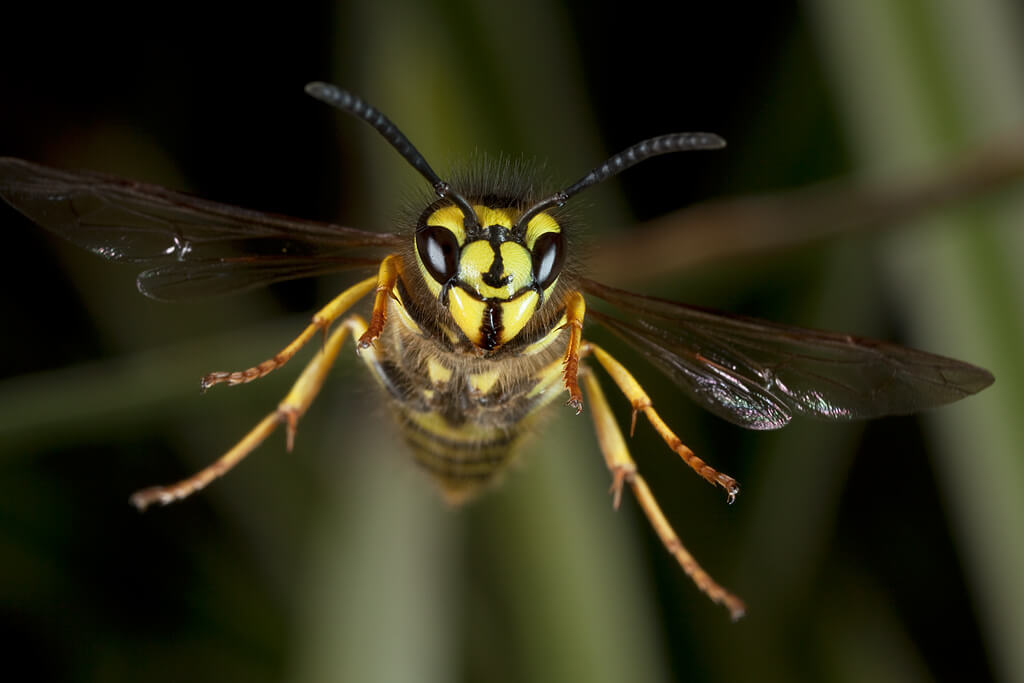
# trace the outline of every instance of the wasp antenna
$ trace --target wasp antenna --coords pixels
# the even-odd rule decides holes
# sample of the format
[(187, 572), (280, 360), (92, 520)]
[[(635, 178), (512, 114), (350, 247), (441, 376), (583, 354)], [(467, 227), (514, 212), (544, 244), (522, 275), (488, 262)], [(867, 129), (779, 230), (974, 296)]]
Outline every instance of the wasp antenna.
[(684, 151), (711, 150), (723, 148), (726, 144), (725, 140), (715, 134), (698, 132), (669, 134), (644, 140), (611, 157), (561, 193), (567, 198), (572, 196), (586, 188), (599, 183), (645, 160), (660, 155)]
[(431, 183), (438, 197), (451, 199), (462, 209), (466, 221), (473, 223), (477, 221), (475, 213), (468, 201), (452, 189), (449, 184), (441, 179), (431, 167), (424, 157), (390, 119), (360, 97), (350, 92), (324, 82), (311, 82), (305, 86), (305, 93), (333, 107), (362, 119), (370, 125), (415, 169)]
[(331, 106), (362, 119), (368, 123), (398, 151), (400, 155), (435, 187), (445, 184), (430, 166), (422, 155), (402, 132), (382, 113), (356, 95), (330, 84), (319, 82), (313, 82), (305, 85), (305, 93)]
[(668, 134), (644, 140), (614, 155), (564, 190), (557, 193), (539, 202), (524, 213), (519, 220), (519, 226), (525, 227), (530, 220), (539, 213), (550, 208), (562, 206), (570, 197), (593, 185), (597, 184), (651, 157), (683, 151), (708, 150), (719, 149), (726, 146), (725, 140), (712, 133), (695, 132)]

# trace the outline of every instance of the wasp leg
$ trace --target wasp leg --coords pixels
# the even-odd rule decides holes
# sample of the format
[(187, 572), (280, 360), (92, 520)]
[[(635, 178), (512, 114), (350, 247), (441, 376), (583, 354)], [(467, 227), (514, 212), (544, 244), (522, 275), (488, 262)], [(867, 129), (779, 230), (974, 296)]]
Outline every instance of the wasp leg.
[(371, 277), (352, 286), (341, 293), (314, 315), (311, 322), (298, 337), (272, 358), (243, 371), (209, 373), (201, 379), (201, 387), (203, 392), (215, 384), (226, 383), (230, 386), (253, 381), (266, 375), (285, 364), (320, 330), (326, 331), (333, 322), (360, 299), (370, 292), (377, 282), (377, 277)]
[(585, 300), (580, 292), (572, 292), (567, 299), (565, 315), (566, 321), (564, 327), (570, 327), (570, 337), (563, 363), (564, 367), (563, 378), (564, 384), (570, 395), (567, 405), (575, 409), (577, 416), (582, 411), (583, 400), (578, 383), (578, 378), (581, 338), (583, 323), (585, 315)]
[(291, 452), (298, 421), (316, 397), (348, 334), (356, 338), (366, 330), (365, 320), (358, 316), (352, 316), (341, 323), (306, 367), (278, 408), (267, 416), (230, 450), (213, 463), (195, 474), (174, 484), (143, 489), (133, 494), (129, 501), (139, 509), (143, 510), (154, 503), (166, 504), (182, 499), (203, 488), (215, 479), (223, 475), (254, 450), (282, 423), (286, 423), (287, 435), (287, 450)]
[(394, 296), (393, 291), (399, 276), (399, 258), (393, 254), (386, 257), (381, 263), (376, 281), (376, 292), (369, 327), (358, 339), (357, 350), (369, 348), (380, 335), (384, 328), (388, 298)]
[(699, 589), (715, 602), (723, 605), (728, 609), (733, 620), (739, 619), (746, 612), (744, 603), (717, 583), (696, 561), (686, 549), (664, 515), (653, 494), (637, 470), (618, 425), (599, 384), (593, 373), (584, 368), (583, 377), (601, 451), (613, 478), (611, 489), (614, 508), (619, 507), (623, 485), (628, 484), (655, 531), (667, 549), (676, 559), (687, 575), (692, 579)]
[(624, 366), (597, 345), (587, 342), (582, 353), (593, 353), (595, 358), (614, 381), (632, 405), (632, 413), (631, 436), (635, 428), (637, 414), (642, 411), (650, 423), (669, 447), (681, 457), (688, 466), (712, 484), (720, 485), (727, 491), (729, 504), (733, 502), (740, 489), (738, 482), (733, 478), (717, 471), (693, 453), (663, 421), (655, 410), (649, 397), (640, 385)]

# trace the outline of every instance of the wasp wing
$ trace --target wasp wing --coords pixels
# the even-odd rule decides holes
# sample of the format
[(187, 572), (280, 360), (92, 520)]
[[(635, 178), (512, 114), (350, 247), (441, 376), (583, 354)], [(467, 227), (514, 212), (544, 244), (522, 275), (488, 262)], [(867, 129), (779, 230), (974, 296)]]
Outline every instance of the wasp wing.
[(385, 250), (399, 247), (404, 241), (395, 234), (374, 233), (326, 223), (296, 219), (213, 202), (158, 186), (93, 172), (68, 172), (14, 158), (0, 158), (0, 195), (17, 210), (45, 228), (106, 259), (146, 266), (137, 281), (140, 292), (158, 300), (180, 300), (203, 295), (232, 293), (279, 281), (377, 265)]
[(632, 314), (629, 322), (590, 310), (587, 318), (596, 320), (643, 354), (712, 413), (749, 429), (776, 429), (786, 425), (794, 414), (837, 420), (906, 414), (952, 402), (977, 392), (994, 382), (990, 372), (970, 364), (876, 340), (773, 323), (639, 295), (585, 280), (582, 289)]

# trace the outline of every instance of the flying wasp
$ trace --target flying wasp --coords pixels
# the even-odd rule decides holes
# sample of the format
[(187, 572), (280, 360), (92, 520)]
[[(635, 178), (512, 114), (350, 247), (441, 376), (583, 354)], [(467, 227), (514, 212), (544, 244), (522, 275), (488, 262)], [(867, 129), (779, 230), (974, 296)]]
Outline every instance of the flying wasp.
[[(615, 155), (560, 192), (538, 194), (532, 173), (521, 168), (498, 180), (478, 171), (445, 182), (390, 120), (359, 97), (319, 81), (305, 87), (309, 95), (369, 123), (431, 185), (433, 193), (400, 233), (386, 234), (269, 214), (207, 201), (160, 187), (90, 172), (67, 172), (12, 158), (0, 158), (0, 196), (36, 223), (107, 259), (143, 265), (136, 282), (141, 293), (162, 301), (241, 291), (258, 285), (352, 269), (377, 269), (375, 274), (349, 287), (315, 314), (306, 329), (272, 358), (242, 371), (210, 373), (201, 379), (202, 388), (251, 382), (285, 365), (307, 343), (322, 336), (323, 343), (282, 402), (220, 459), (179, 483), (142, 489), (130, 498), (139, 509), (183, 499), (230, 470), (283, 423), (291, 451), (298, 423), (316, 396), (347, 337), (384, 392), (417, 465), (433, 479), (446, 499), (456, 505), (480, 492), (508, 466), (529, 423), (560, 395), (578, 415), (586, 400), (611, 477), (614, 506), (628, 485), (665, 546), (702, 591), (737, 618), (745, 612), (742, 601), (713, 580), (686, 550), (639, 473), (596, 375), (600, 367), (632, 404), (632, 432), (640, 413), (687, 466), (735, 500), (740, 485), (696, 456), (660, 417), (650, 397), (620, 361), (583, 336), (584, 322), (601, 324), (651, 361), (693, 399), (718, 416), (749, 430), (778, 429), (798, 415), (837, 420), (910, 413), (955, 401), (986, 388), (994, 379), (988, 371), (959, 361), (874, 340), (771, 323), (629, 293), (585, 278), (571, 243), (577, 230), (562, 208), (573, 196), (655, 155), (722, 148), (725, 141), (710, 133), (669, 134), (645, 140)], [(586, 299), (601, 299), (624, 312), (622, 318), (587, 309)], [(368, 319), (349, 310), (364, 298), (373, 299)]]

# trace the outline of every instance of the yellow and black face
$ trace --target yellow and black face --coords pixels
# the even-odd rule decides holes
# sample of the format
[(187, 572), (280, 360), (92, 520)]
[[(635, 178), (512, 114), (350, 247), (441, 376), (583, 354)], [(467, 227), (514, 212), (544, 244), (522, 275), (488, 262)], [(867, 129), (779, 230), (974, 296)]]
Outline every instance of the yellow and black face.
[(452, 205), (445, 205), (426, 214), (416, 231), (415, 249), (418, 266), (431, 292), (450, 313), (458, 326), (473, 345), (486, 351), (491, 351), (509, 342), (518, 335), (552, 292), (558, 280), (565, 258), (565, 244), (559, 223), (546, 212), (536, 213), (524, 226), (518, 224), (523, 212), (518, 209), (472, 204), (476, 220), (466, 220), (462, 208)]

